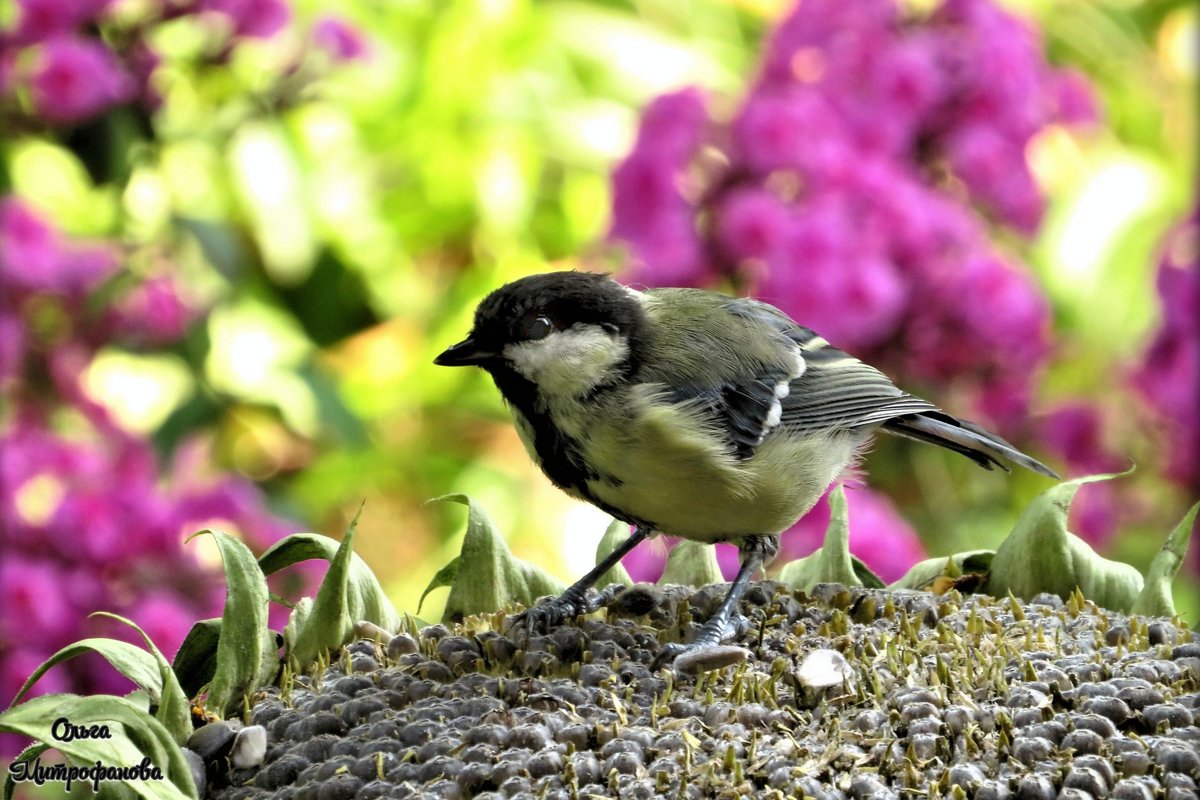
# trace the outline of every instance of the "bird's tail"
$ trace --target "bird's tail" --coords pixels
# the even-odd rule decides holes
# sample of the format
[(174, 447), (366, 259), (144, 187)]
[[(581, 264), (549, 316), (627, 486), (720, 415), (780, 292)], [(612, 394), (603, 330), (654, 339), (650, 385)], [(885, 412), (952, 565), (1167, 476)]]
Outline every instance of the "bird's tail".
[(1055, 479), (1060, 477), (1055, 471), (1018, 450), (1008, 442), (973, 423), (958, 419), (941, 411), (930, 411), (917, 414), (895, 417), (882, 424), (881, 429), (891, 434), (937, 445), (964, 455), (988, 469), (998, 465), (1007, 472), (1009, 462)]

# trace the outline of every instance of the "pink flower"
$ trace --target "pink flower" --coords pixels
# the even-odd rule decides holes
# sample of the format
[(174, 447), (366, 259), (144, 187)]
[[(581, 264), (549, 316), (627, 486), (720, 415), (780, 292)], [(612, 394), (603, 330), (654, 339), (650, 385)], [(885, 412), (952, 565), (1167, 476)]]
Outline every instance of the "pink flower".
[(111, 0), (17, 0), (17, 19), (12, 35), (14, 42), (20, 45), (28, 45), (43, 41), (59, 33), (72, 31), (99, 15), (110, 4)]
[(20, 317), (0, 307), (0, 385), (9, 380), (19, 378), (24, 371), (27, 342), (27, 337), (24, 323)]
[(169, 277), (155, 277), (143, 281), (121, 300), (116, 311), (116, 324), (120, 336), (141, 344), (164, 345), (178, 341), (184, 335), (188, 326), (195, 317), (195, 310), (182, 298), (176, 281)]
[(1097, 123), (1102, 116), (1098, 105), (1099, 101), (1086, 76), (1078, 70), (1070, 69), (1062, 69), (1054, 72), (1050, 78), (1050, 87), (1053, 97), (1056, 119), (1068, 125), (1088, 125)]
[(59, 282), (64, 251), (60, 234), (44, 217), (19, 198), (9, 195), (0, 200), (0, 275), (5, 283), (28, 289), (43, 289), (55, 287)]
[(642, 152), (651, 151), (678, 167), (683, 166), (696, 152), (708, 122), (708, 117), (704, 94), (694, 87), (687, 87), (680, 90), (659, 96), (644, 109), (635, 149)]
[(67, 635), (79, 625), (75, 612), (63, 595), (60, 576), (54, 562), (28, 558), (18, 554), (6, 554), (0, 569), (0, 639), (10, 642), (34, 641), (47, 646), (57, 647), (66, 643)]
[(200, 10), (216, 12), (227, 17), (232, 25), (235, 35), (256, 38), (268, 38), (274, 35), (287, 25), (291, 16), (290, 6), (284, 0), (201, 0)]
[(94, 117), (110, 107), (131, 100), (137, 91), (134, 82), (112, 52), (98, 40), (58, 34), (44, 43), (31, 82), (33, 101), (38, 113), (51, 122), (66, 124), (81, 122)]
[(729, 257), (737, 262), (747, 259), (766, 259), (774, 255), (787, 238), (791, 224), (789, 211), (777, 196), (767, 191), (754, 188), (736, 190), (723, 200), (718, 210), (715, 224), (717, 241)]
[(366, 58), (369, 52), (367, 41), (362, 31), (343, 20), (331, 15), (327, 15), (320, 18), (313, 26), (311, 35), (314, 43), (320, 48), (329, 53), (335, 61), (351, 61)]
[(1156, 282), (1162, 310), (1162, 321), (1132, 378), (1134, 387), (1161, 418), (1167, 438), (1168, 474), (1175, 480), (1187, 486), (1200, 486), (1200, 258), (1200, 212), (1194, 212), (1166, 237)]
[[(179, 647), (195, 622), (200, 619), (199, 613), (219, 614), (219, 607), (203, 610), (197, 609), (194, 601), (185, 602), (167, 590), (158, 590), (140, 598), (128, 614), (128, 618), (138, 624), (168, 659), (173, 659)], [(127, 630), (121, 636), (139, 645), (143, 644), (141, 637), (131, 630)]]
[(767, 174), (777, 170), (818, 168), (827, 142), (840, 140), (846, 136), (842, 121), (821, 92), (807, 87), (789, 89), (785, 92), (760, 93), (750, 96), (732, 125), (732, 152), (738, 162), (756, 173)]

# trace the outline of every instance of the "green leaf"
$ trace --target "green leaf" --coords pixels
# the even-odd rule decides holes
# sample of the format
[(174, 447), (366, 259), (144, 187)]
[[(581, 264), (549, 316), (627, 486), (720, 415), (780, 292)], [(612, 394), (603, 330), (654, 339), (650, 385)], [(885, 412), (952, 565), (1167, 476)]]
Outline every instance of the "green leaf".
[(829, 495), (830, 519), (822, 547), (806, 557), (792, 561), (784, 565), (777, 576), (778, 580), (793, 589), (808, 592), (815, 586), (822, 583), (838, 583), (848, 586), (864, 586), (870, 588), (883, 588), (883, 583), (864, 563), (850, 554), (849, 540), (848, 511), (843, 486), (839, 484)]
[(1077, 587), (1087, 599), (1105, 608), (1125, 612), (1131, 609), (1142, 591), (1144, 582), (1140, 573), (1130, 565), (1105, 559), (1093, 551), (1087, 543), (1067, 530), (1069, 507), (1078, 489), (1083, 485), (1129, 474), (1125, 473), (1081, 477), (1058, 484), (1037, 497), (1022, 514), (1012, 532), (996, 550), (989, 578), (982, 591), (995, 597), (1003, 597), (1010, 592), (1018, 598), (1027, 600), (1042, 592), (1052, 593), (1066, 599)]
[(156, 717), (174, 738), (177, 744), (183, 745), (193, 731), (190, 704), (171, 665), (150, 637), (133, 621), (119, 615), (107, 612), (97, 612), (91, 616), (99, 616), (109, 618), (131, 627), (142, 637), (150, 654), (154, 659), (161, 677), (161, 696), (156, 699), (151, 695), (152, 702), (157, 704)]
[[(83, 697), (69, 694), (40, 696), (0, 714), (0, 731), (28, 737), (51, 746), (62, 754), (73, 764), (80, 766), (94, 765), (98, 760), (103, 766), (134, 767), (147, 758), (150, 764), (162, 771), (165, 780), (133, 780), (122, 782), (135, 796), (149, 800), (182, 800), (196, 797), (196, 790), (181, 749), (167, 730), (145, 710), (125, 698), (106, 695)], [(75, 726), (105, 725), (111, 738), (79, 738), (66, 742), (52, 735), (53, 723), (63, 717)]]
[(432, 591), (438, 588), (452, 586), (457, 577), (461, 559), (460, 555), (456, 557), (438, 571), (433, 577), (423, 592), (419, 600), (418, 607), (419, 612), (427, 595)]
[(133, 644), (109, 638), (88, 638), (65, 646), (44, 661), (28, 678), (13, 698), (12, 705), (16, 705), (36, 682), (53, 666), (89, 652), (97, 653), (103, 657), (124, 676), (145, 690), (153, 703), (158, 703), (161, 697), (162, 677), (154, 658), (151, 654)]
[(173, 663), (173, 669), (185, 693), (189, 698), (194, 697), (211, 681), (216, 669), (216, 657), (221, 628), (221, 618), (213, 618), (195, 622), (176, 654)]
[[(285, 653), (291, 658), (296, 651), (296, 644), (309, 622), (313, 607), (313, 599), (309, 597), (302, 597), (292, 608), (283, 632), (283, 644)], [(296, 662), (291, 665), (294, 672), (301, 667), (297, 657)]]
[(900, 579), (889, 585), (887, 589), (912, 589), (921, 590), (926, 588), (940, 577), (958, 578), (965, 574), (987, 574), (995, 551), (982, 549), (962, 552), (948, 557), (930, 558), (917, 563)]
[(1137, 598), (1132, 608), (1133, 613), (1151, 616), (1174, 616), (1176, 612), (1173, 599), (1172, 584), (1180, 566), (1185, 558), (1200, 507), (1198, 501), (1185, 515), (1169, 536), (1160, 551), (1152, 561), (1148, 569), (1144, 588)]
[(677, 543), (669, 552), (662, 576), (658, 580), (659, 585), (675, 584), (696, 587), (726, 582), (717, 561), (715, 548), (710, 544), (685, 540)]
[[(346, 613), (351, 617), (351, 623), (367, 620), (389, 631), (399, 630), (400, 616), (368, 565), (348, 548), (342, 558), (347, 559), (346, 563), (338, 569), (344, 572)], [(314, 533), (297, 533), (284, 538), (263, 553), (258, 562), (263, 574), (268, 575), (293, 564), (312, 559), (321, 559), (331, 562), (330, 572), (334, 571), (333, 563), (338, 557), (342, 544), (332, 538)], [(348, 527), (342, 543), (348, 538), (352, 541), (357, 522), (357, 515)], [(327, 573), (322, 587), (330, 580)]]
[[(330, 565), (310, 609), (306, 608), (300, 613), (293, 613), (288, 623), (295, 635), (290, 639), (285, 635), (285, 642), (289, 643), (287, 655), (297, 669), (304, 669), (319, 657), (340, 647), (354, 638), (354, 623), (365, 618), (359, 615), (363, 610), (364, 598), (356, 596), (349, 585), (353, 562), (353, 543), (356, 531), (357, 515), (348, 527), (342, 541), (330, 560)], [(374, 602), (390, 605), (370, 570), (363, 564), (363, 568), (371, 579), (372, 589), (380, 595)]]
[[(31, 762), (47, 750), (51, 749), (49, 745), (42, 743), (35, 743), (23, 749), (11, 762), (15, 764), (27, 762)], [(3, 789), (0, 793), (0, 797), (4, 800), (10, 800), (15, 797), (15, 784), (13, 771), (6, 770), (6, 777)]]
[(468, 507), (467, 529), (459, 558), (460, 564), (447, 601), (443, 621), (457, 621), (473, 614), (492, 612), (514, 602), (530, 607), (540, 596), (561, 594), (565, 586), (538, 567), (515, 557), (484, 511), (464, 494), (453, 494), (437, 498), (429, 502), (456, 502)]
[(209, 687), (206, 705), (208, 710), (222, 716), (241, 705), (245, 696), (271, 681), (278, 669), (279, 663), (275, 635), (268, 626), (269, 592), (265, 577), (252, 553), (239, 539), (219, 531), (203, 530), (188, 539), (205, 534), (213, 536), (222, 557), (226, 580), (226, 597), (216, 655), (215, 670)]
[[(596, 563), (600, 562), (615, 550), (618, 545), (629, 538), (630, 534), (629, 524), (614, 519), (609, 525), (597, 546), (596, 557)], [(596, 588), (602, 588), (608, 585), (616, 583), (626, 586), (632, 586), (633, 582), (628, 573), (622, 565), (619, 563), (599, 577), (595, 584)]]

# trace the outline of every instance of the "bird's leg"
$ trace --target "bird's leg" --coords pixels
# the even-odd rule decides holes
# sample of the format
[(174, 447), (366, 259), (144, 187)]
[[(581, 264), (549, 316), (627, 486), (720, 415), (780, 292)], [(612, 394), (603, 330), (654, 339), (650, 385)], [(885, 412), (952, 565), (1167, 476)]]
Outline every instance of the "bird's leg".
[(742, 539), (739, 544), (740, 564), (739, 571), (719, 608), (701, 628), (696, 638), (688, 644), (672, 643), (664, 646), (655, 658), (654, 665), (656, 667), (672, 662), (683, 653), (716, 646), (725, 640), (744, 632), (745, 618), (735, 614), (735, 610), (752, 577), (775, 557), (779, 548), (779, 535), (751, 535)]
[(567, 619), (593, 612), (611, 600), (614, 593), (603, 590), (599, 592), (589, 592), (600, 577), (614, 566), (638, 544), (650, 536), (652, 529), (638, 525), (628, 537), (586, 574), (569, 587), (557, 598), (532, 607), (514, 616), (510, 627), (524, 627), (528, 631), (539, 629), (545, 630), (555, 626)]

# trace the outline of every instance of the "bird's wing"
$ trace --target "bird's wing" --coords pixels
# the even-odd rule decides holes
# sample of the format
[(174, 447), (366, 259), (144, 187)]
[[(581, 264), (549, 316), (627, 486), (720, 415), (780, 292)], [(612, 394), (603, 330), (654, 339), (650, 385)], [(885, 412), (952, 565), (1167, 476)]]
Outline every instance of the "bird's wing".
[(799, 327), (775, 308), (752, 300), (743, 300), (701, 290), (665, 289), (646, 293), (653, 299), (648, 308), (654, 319), (657, 353), (649, 359), (638, 377), (639, 381), (658, 384), (663, 402), (685, 404), (698, 412), (714, 434), (723, 437), (739, 460), (750, 457), (769, 433), (779, 426), (790, 385), (805, 369), (797, 340), (816, 335)]
[(935, 410), (937, 406), (900, 390), (881, 372), (833, 346), (813, 331), (798, 324), (774, 306), (755, 300), (734, 300), (729, 305), (731, 313), (751, 320), (791, 343), (803, 360), (803, 372), (790, 381), (786, 398), (782, 402), (780, 423), (789, 429), (800, 431), (853, 428), (878, 424), (897, 416)]
[(661, 384), (664, 401), (693, 404), (742, 461), (752, 455), (767, 435), (778, 428), (796, 432), (815, 433), (878, 427), (888, 433), (937, 445), (959, 453), (988, 468), (1014, 463), (1055, 478), (1053, 471), (977, 425), (948, 414), (930, 402), (898, 389), (885, 374), (835, 347), (813, 331), (798, 324), (773, 305), (750, 299), (737, 299), (698, 290), (670, 289), (651, 292), (672, 300), (662, 304), (657, 321), (671, 359), (654, 358), (643, 379)]
[(881, 372), (817, 337), (801, 347), (806, 367), (805, 373), (791, 383), (789, 394), (782, 411), (782, 422), (789, 430), (812, 431), (826, 429), (851, 429), (881, 424), (895, 417), (939, 410), (931, 403), (900, 390)]

